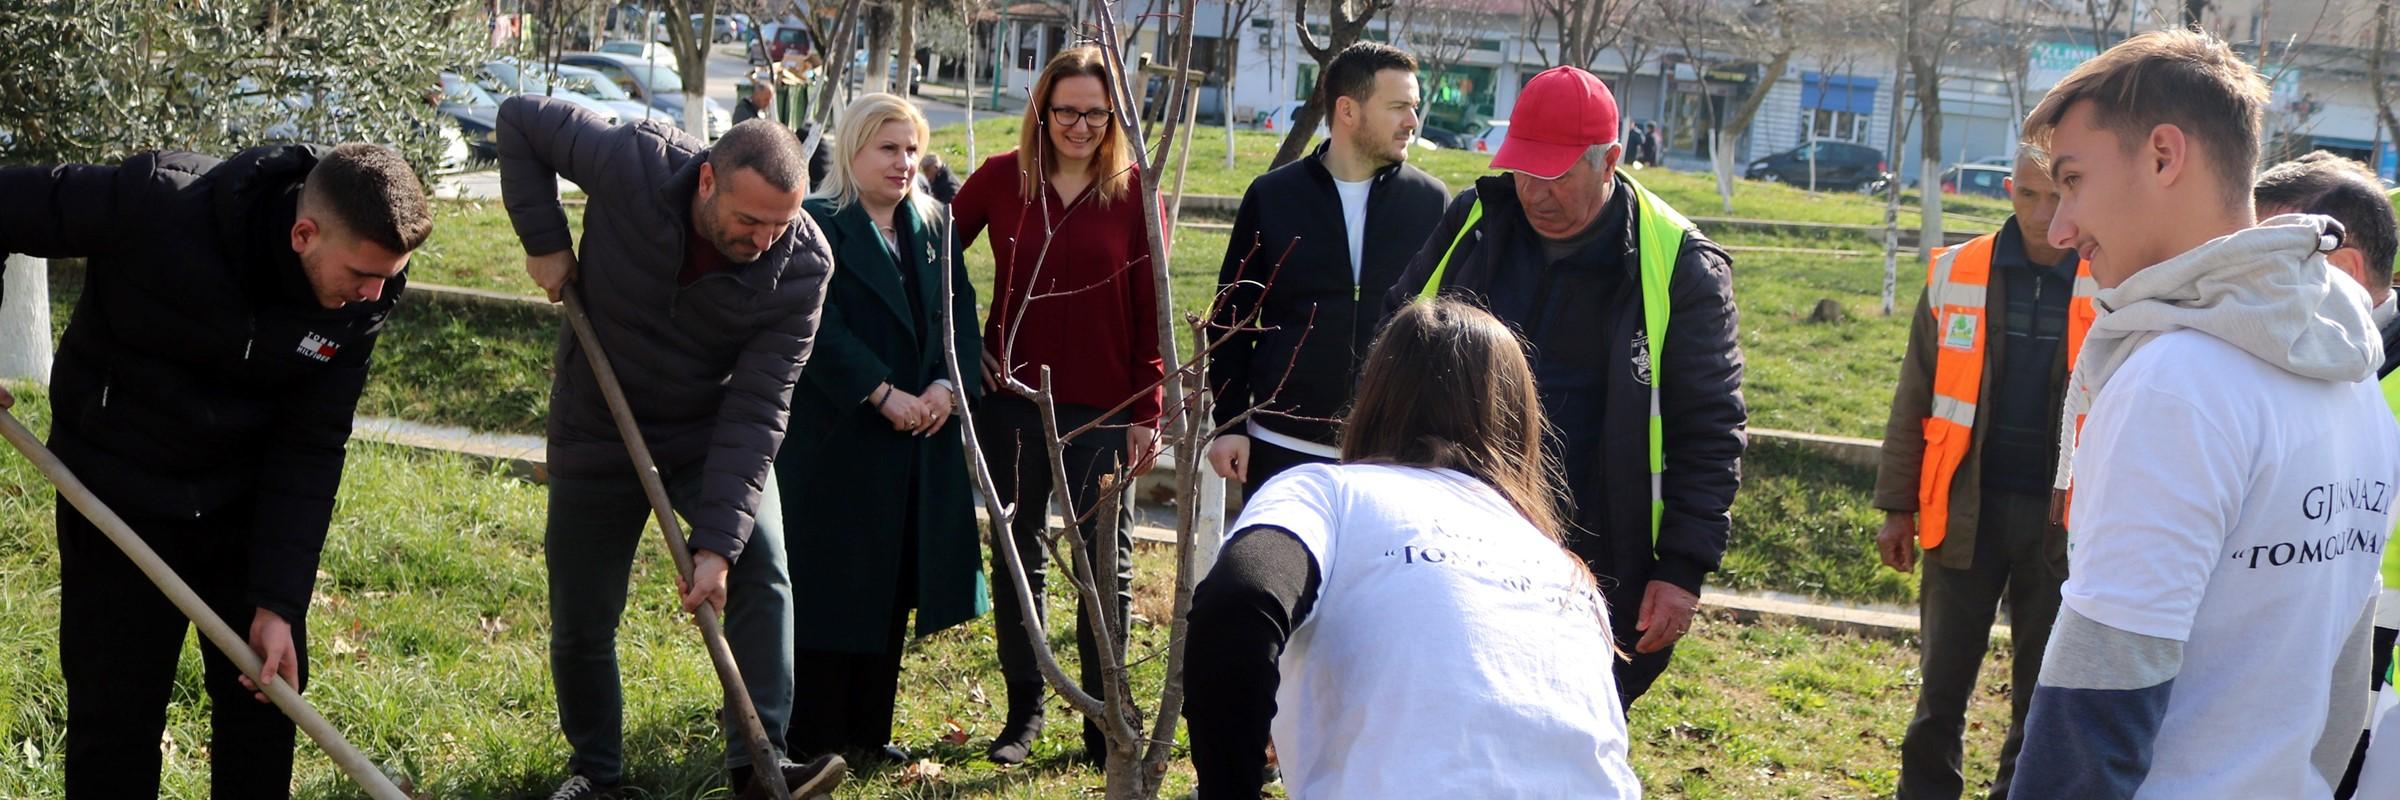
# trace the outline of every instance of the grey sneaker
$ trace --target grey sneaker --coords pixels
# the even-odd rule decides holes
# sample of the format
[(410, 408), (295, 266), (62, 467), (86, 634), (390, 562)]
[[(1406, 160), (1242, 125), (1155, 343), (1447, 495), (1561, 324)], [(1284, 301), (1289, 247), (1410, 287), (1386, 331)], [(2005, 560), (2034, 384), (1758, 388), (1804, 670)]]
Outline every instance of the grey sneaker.
[[(831, 797), (832, 792), (844, 782), (848, 770), (847, 763), (840, 755), (827, 754), (804, 764), (784, 760), (779, 764), (786, 788), (791, 792), (789, 800), (820, 800)], [(745, 800), (788, 800), (785, 798), (766, 798), (753, 783), (751, 768), (744, 766), (729, 770), (729, 784), (736, 797)]]

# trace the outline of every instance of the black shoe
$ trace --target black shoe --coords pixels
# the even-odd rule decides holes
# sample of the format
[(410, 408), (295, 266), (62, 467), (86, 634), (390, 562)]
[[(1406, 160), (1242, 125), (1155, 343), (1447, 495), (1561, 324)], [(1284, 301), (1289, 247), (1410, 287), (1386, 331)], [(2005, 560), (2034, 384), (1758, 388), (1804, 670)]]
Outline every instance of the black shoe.
[(619, 786), (612, 784), (599, 784), (582, 775), (574, 775), (567, 779), (549, 796), (547, 800), (616, 800), (619, 796)]
[(1008, 688), (1008, 714), (1002, 729), (987, 748), (987, 758), (993, 763), (1003, 765), (1019, 764), (1029, 758), (1032, 746), (1038, 740), (1046, 722), (1042, 704), (1047, 698), (1047, 686), (1036, 684), (1010, 684)]
[(832, 792), (841, 785), (848, 773), (848, 764), (841, 756), (828, 754), (802, 764), (786, 760), (779, 763), (786, 789), (791, 793), (789, 798), (768, 798), (753, 784), (753, 771), (748, 765), (729, 769), (728, 782), (736, 797), (745, 800), (814, 800), (830, 797)]
[(852, 760), (861, 770), (871, 770), (906, 765), (914, 760), (913, 754), (905, 748), (895, 744), (888, 744), (878, 747), (870, 747), (858, 749)]

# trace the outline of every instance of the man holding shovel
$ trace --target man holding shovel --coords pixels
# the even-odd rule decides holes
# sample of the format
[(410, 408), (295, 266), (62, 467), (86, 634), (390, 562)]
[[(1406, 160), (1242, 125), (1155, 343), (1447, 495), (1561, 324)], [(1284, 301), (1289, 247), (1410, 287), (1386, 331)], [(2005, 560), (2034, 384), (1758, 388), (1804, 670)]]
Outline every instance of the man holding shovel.
[[(768, 742), (781, 744), (792, 701), (793, 610), (771, 463), (783, 439), (794, 385), (813, 345), (832, 259), (822, 234), (802, 214), (806, 169), (794, 136), (764, 119), (737, 124), (710, 148), (658, 121), (613, 126), (565, 101), (521, 95), (501, 104), (497, 132), (503, 198), (527, 253), (527, 273), (556, 301), (574, 293), (615, 373), (627, 377), (621, 393), (676, 511), (689, 523), (694, 578), (681, 588), (684, 611), (724, 615), (727, 645)], [(574, 750), (569, 776), (553, 800), (614, 797), (622, 774), (622, 695), (614, 634), (625, 605), (632, 562), (650, 507), (631, 449), (606, 402), (619, 388), (595, 371), (572, 328), (559, 339), (549, 424), (550, 506), (546, 543), (552, 625), (551, 656), (562, 730)], [(801, 766), (778, 760), (785, 783), (803, 797), (830, 791), (846, 769), (837, 757)], [(751, 760), (738, 714), (728, 714), (727, 765), (737, 794), (751, 790)], [(578, 183), (588, 198), (581, 262), (559, 200), (558, 178)]]
[[(215, 612), (246, 636), (271, 681), (303, 686), (307, 677), (305, 615), (344, 464), (344, 447), (378, 333), (402, 288), (408, 256), (431, 232), (423, 188), (399, 154), (375, 145), (261, 147), (224, 160), (179, 151), (140, 154), (117, 166), (53, 165), (0, 169), (0, 253), (89, 260), (87, 283), (60, 345), (53, 372), (54, 423), (48, 447), (99, 499), (127, 521)], [(155, 797), (159, 791), (160, 739), (188, 620), (90, 520), (62, 497), (56, 508), (61, 577), (60, 660), (69, 699), (65, 787), (70, 799)], [(203, 646), (204, 686), (211, 698), (211, 793), (219, 799), (288, 797), (295, 725), (222, 652)]]

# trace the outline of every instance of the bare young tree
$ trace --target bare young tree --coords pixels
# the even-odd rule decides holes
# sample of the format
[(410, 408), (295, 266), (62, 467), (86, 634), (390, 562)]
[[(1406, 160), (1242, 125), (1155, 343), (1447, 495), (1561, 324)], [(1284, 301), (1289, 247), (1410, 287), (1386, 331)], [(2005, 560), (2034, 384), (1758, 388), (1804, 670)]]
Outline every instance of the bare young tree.
[(2395, 46), (2400, 46), (2400, 38), (2394, 35), (2394, 0), (2377, 0), (2373, 11), (2368, 75), (2372, 96), (2385, 134), (2400, 140), (2400, 101), (2400, 77), (2395, 77), (2391, 60), (2391, 53)]
[[(1307, 21), (1309, 0), (1292, 0), (1293, 24), (1303, 50), (1317, 63), (1320, 76), (1337, 54), (1362, 38), (1368, 24), (1378, 13), (1392, 8), (1395, 0), (1326, 0), (1329, 18), (1328, 37), (1322, 42), (1311, 32)], [(1295, 160), (1302, 155), (1329, 105), (1320, 79), (1302, 106), (1295, 112), (1292, 129), (1286, 136), (1270, 166), (1277, 167)]]
[(1615, 44), (1639, 11), (1644, 0), (1530, 0), (1530, 13), (1546, 20), (1555, 31), (1559, 49), (1557, 63), (1595, 69), (1599, 55)]
[(1244, 41), (1248, 21), (1262, 9), (1266, 0), (1219, 0), (1221, 12), (1217, 70), (1222, 82), (1221, 107), (1224, 117), (1224, 167), (1231, 170), (1235, 165), (1236, 156), (1234, 107), (1239, 66), (1238, 54)]
[(1733, 211), (1735, 152), (1773, 86), (1783, 76), (1800, 44), (1795, 29), (1798, 12), (1794, 6), (1799, 0), (1762, 0), (1746, 8), (1728, 8), (1719, 0), (1659, 0), (1672, 36), (1700, 82), (1706, 113), (1713, 115), (1714, 105), (1709, 86), (1709, 72), (1738, 58), (1767, 57), (1749, 91), (1736, 109), (1707, 132), (1710, 159), (1724, 213)]
[(668, 34), (670, 48), (675, 56), (685, 99), (682, 124), (685, 130), (704, 141), (710, 138), (707, 104), (701, 100), (706, 97), (707, 63), (710, 47), (710, 32), (714, 29), (718, 0), (661, 0), (660, 8), (664, 18), (660, 21)]
[(1420, 71), (1437, 78), (1449, 67), (1460, 62), (1472, 48), (1485, 21), (1500, 9), (1499, 0), (1396, 0), (1386, 20), (1399, 34), (1397, 44), (1405, 47), (1418, 62)]
[(1905, 0), (1906, 43), (1902, 51), (1914, 82), (1920, 128), (1920, 248), (1941, 246), (1943, 239), (1942, 187), (1938, 178), (1942, 168), (1942, 112), (1941, 89), (1945, 59), (1957, 44), (1964, 0)]

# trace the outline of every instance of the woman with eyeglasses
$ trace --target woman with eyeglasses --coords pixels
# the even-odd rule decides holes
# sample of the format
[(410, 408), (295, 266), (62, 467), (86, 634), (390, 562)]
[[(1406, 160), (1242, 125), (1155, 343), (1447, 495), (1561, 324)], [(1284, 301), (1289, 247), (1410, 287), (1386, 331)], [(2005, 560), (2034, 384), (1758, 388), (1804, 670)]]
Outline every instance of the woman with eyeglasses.
[(1297, 467), (1270, 480), (1250, 499), (1210, 574), (1197, 588), (1189, 618), (1186, 715), (1201, 800), (1258, 798), (1270, 731), (1288, 795), (1297, 799), (1366, 797), (1639, 798), (1641, 790), (1627, 760), (1629, 737), (1610, 665), (1615, 657), (1604, 599), (1581, 560), (1562, 548), (1562, 478), (1543, 450), (1543, 409), (1521, 342), (1507, 326), (1473, 304), (1444, 299), (1407, 305), (1390, 320), (1365, 360), (1353, 407), (1343, 425), (1341, 464)]
[[(1134, 477), (1147, 472), (1154, 454), (1164, 368), (1156, 333), (1152, 264), (1130, 144), (1117, 125), (1112, 73), (1095, 47), (1065, 49), (1047, 65), (1033, 86), (1017, 150), (987, 158), (961, 187), (953, 205), (959, 252), (986, 232), (996, 266), (995, 289), (983, 334), (982, 377), (989, 395), (974, 406), (977, 434), (1003, 502), (1018, 508), (1011, 532), (1038, 613), (1045, 584), (1045, 556), (1039, 540), (1054, 491), (1045, 433), (1037, 407), (1009, 386), (1045, 387), (1057, 397), (1060, 433), (1093, 426), (1065, 442), (1064, 462), (1072, 508), (1060, 513), (1079, 519), (1099, 505), (1102, 478), (1125, 468)], [(992, 563), (995, 637), (1008, 697), (1006, 721), (986, 753), (997, 764), (1024, 762), (1044, 727), (1043, 701), (1049, 693), (1035, 665), (1011, 569), (996, 545)], [(1097, 693), (1100, 662), (1089, 628), (1093, 611), (1078, 604), (1077, 623), (1081, 682)], [(1131, 557), (1120, 557), (1109, 610), (1112, 630), (1123, 631), (1130, 600)], [(1130, 503), (1119, 504), (1118, 552), (1131, 553)], [(1085, 757), (1097, 760), (1107, 751), (1098, 727), (1085, 722)], [(1080, 527), (1088, 547), (1102, 527), (1095, 518)]]

